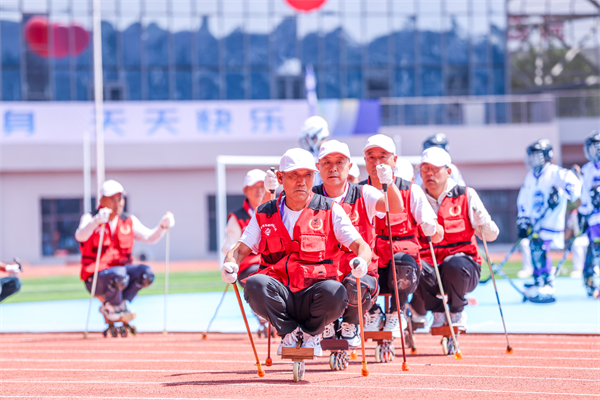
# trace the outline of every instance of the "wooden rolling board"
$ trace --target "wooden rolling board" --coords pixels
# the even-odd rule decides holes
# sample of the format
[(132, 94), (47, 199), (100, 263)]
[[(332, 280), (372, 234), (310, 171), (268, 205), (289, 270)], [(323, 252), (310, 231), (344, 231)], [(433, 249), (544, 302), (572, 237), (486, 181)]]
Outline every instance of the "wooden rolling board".
[(364, 335), (365, 341), (369, 339), (376, 341), (386, 340), (391, 341), (393, 340), (392, 332), (390, 331), (366, 331), (368, 332), (364, 332)]
[[(449, 325), (443, 325), (443, 326), (431, 328), (430, 333), (435, 336), (438, 336), (451, 337), (451, 333)], [(465, 330), (459, 330), (459, 326), (453, 326), (455, 335), (456, 334), (460, 333), (464, 333), (467, 331)]]
[(282, 359), (290, 359), (293, 361), (302, 361), (307, 359), (314, 360), (314, 348), (310, 348), (282, 347)]
[(323, 350), (332, 351), (349, 350), (348, 341), (344, 339), (323, 339), (321, 342), (321, 347)]

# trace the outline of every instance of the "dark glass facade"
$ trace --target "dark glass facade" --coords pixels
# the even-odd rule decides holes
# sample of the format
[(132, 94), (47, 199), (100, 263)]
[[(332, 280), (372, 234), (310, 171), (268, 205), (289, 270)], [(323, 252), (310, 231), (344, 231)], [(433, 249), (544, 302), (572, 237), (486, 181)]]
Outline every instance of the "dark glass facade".
[[(105, 98), (109, 100), (150, 100), (287, 99), (304, 97), (304, 68), (308, 63), (314, 66), (317, 79), (317, 93), (320, 98), (365, 98), (506, 94), (506, 19), (505, 0), (329, 0), (319, 10), (309, 13), (298, 13), (282, 0), (102, 0), (102, 31)], [(26, 39), (25, 26), (33, 16), (46, 17), (50, 24), (69, 26), (74, 23), (90, 31), (92, 24), (91, 0), (3, 0), (0, 4), (1, 99), (5, 101), (41, 100), (54, 101), (85, 101), (93, 98), (92, 38), (83, 53), (59, 58), (45, 58), (33, 53)]]

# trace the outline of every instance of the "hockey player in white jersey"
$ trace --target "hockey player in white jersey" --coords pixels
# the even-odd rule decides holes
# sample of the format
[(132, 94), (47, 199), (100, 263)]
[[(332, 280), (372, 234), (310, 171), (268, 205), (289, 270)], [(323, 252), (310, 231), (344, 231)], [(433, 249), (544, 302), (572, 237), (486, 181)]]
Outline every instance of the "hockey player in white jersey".
[(585, 232), (586, 228), (590, 243), (587, 252), (585, 266), (583, 271), (584, 285), (589, 296), (593, 296), (598, 293), (598, 288), (594, 282), (594, 268), (600, 268), (600, 132), (594, 130), (586, 139), (584, 146), (584, 153), (589, 162), (584, 165), (581, 169), (583, 183), (582, 184), (581, 204), (578, 209), (579, 217), (580, 221), (579, 225), (581, 230)]
[(533, 265), (534, 269), (533, 274), (534, 282), (525, 292), (530, 299), (554, 298), (554, 277), (552, 273), (552, 261), (548, 253), (551, 247), (558, 248), (564, 248), (564, 234), (567, 200), (575, 201), (581, 196), (581, 183), (575, 174), (571, 171), (551, 163), (553, 152), (550, 142), (545, 138), (534, 143), (527, 148), (526, 164), (530, 170), (526, 176), (524, 183), (519, 192), (517, 201), (518, 211), (517, 224), (520, 238), (530, 238), (530, 246)]
[[(438, 133), (429, 137), (423, 142), (423, 151), (431, 147), (439, 147), (443, 149), (449, 153), (449, 147), (447, 138), (444, 133)], [(449, 167), (451, 170), (451, 174), (450, 178), (454, 180), (458, 186), (466, 186), (465, 182), (458, 168), (452, 163)], [(414, 183), (420, 187), (423, 183), (422, 178), (418, 169), (414, 178)]]

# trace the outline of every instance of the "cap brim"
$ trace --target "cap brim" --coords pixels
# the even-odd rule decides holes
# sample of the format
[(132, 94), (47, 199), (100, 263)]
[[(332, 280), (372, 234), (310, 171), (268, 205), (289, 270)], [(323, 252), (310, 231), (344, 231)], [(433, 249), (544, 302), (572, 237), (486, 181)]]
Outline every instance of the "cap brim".
[(293, 167), (288, 167), (288, 168), (282, 171), (283, 172), (289, 172), (302, 169), (306, 169), (310, 170), (314, 172), (318, 172), (318, 169), (316, 169), (316, 166), (309, 167), (307, 166), (291, 166)]
[(319, 160), (322, 159), (322, 158), (332, 154), (336, 154), (336, 153), (341, 155), (349, 159), (350, 159), (350, 156), (339, 151), (332, 151), (328, 152), (323, 153), (325, 154), (319, 155)]
[(366, 146), (363, 150), (363, 154), (364, 153), (369, 150), (373, 148), (380, 148), (385, 151), (395, 155), (395, 152), (393, 152), (379, 145), (377, 145), (373, 144), (375, 145), (370, 145)]

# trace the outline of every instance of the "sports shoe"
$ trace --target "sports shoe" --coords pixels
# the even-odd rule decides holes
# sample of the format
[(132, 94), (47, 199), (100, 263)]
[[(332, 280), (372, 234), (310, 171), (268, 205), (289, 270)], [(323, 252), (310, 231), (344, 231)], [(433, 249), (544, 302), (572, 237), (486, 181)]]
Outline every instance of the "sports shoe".
[(347, 340), (349, 347), (357, 347), (361, 345), (361, 342), (359, 332), (357, 325), (348, 323), (343, 321), (340, 328), (341, 334), (341, 338)]
[(297, 343), (297, 335), (299, 330), (299, 326), (295, 330), (290, 333), (286, 334), (284, 338), (282, 339), (277, 351), (277, 355), (281, 355), (282, 353), (282, 348), (285, 347), (296, 347)]
[[(391, 331), (394, 338), (401, 337), (400, 328), (400, 324), (398, 318), (398, 313), (396, 312), (385, 314), (386, 318), (386, 322), (383, 331)], [(403, 312), (401, 315), (402, 327), (404, 331), (407, 327), (407, 323), (405, 319)]]
[(129, 308), (128, 308), (126, 300), (123, 300), (118, 309), (122, 314), (121, 320), (127, 323), (132, 320), (136, 317), (136, 313), (134, 312)]
[(304, 332), (304, 338), (302, 346), (304, 348), (313, 348), (314, 350), (314, 356), (318, 357), (322, 356), (322, 349), (320, 344), (321, 340), (321, 334), (315, 335), (314, 336)]
[(521, 270), (517, 272), (518, 279), (519, 278), (524, 279), (528, 278), (532, 276), (533, 272), (532, 270)]
[(334, 339), (335, 337), (335, 329), (334, 322), (333, 322), (325, 326), (324, 330), (322, 334), (323, 339)]
[(417, 323), (426, 324), (427, 320), (426, 316), (418, 314), (410, 304), (409, 307), (411, 315), (411, 320), (413, 323)]
[(376, 307), (375, 311), (372, 314), (370, 311), (365, 314), (364, 331), (367, 332), (380, 331), (384, 324), (384, 315), (381, 310), (380, 307)]
[(574, 270), (570, 272), (570, 278), (579, 279), (583, 277), (583, 271), (580, 271)]
[(450, 313), (450, 315), (453, 326), (456, 326), (464, 330), (466, 330), (467, 326), (467, 313), (464, 311), (460, 312), (454, 313)]
[(430, 328), (434, 328), (443, 326), (446, 322), (447, 321), (446, 316), (444, 312), (433, 312), (433, 322)]
[(594, 282), (593, 276), (589, 276), (584, 280), (584, 284), (586, 291), (586, 292), (589, 297), (593, 297), (596, 295), (594, 295), (597, 290), (597, 289)]
[(123, 316), (123, 313), (121, 313), (118, 306), (115, 306), (107, 302), (101, 306), (99, 310), (103, 315), (104, 316), (106, 321), (109, 322), (116, 322), (120, 320)]

